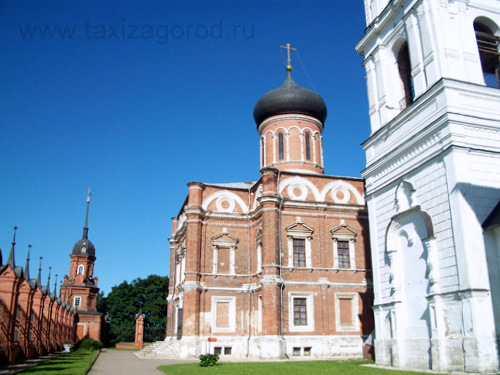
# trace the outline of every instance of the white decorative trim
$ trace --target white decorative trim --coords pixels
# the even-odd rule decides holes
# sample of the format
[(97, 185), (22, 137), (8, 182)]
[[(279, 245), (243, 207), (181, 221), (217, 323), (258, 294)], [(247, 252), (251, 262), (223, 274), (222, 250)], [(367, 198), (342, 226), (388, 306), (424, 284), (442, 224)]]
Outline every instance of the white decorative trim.
[[(291, 195), (291, 199), (301, 200), (305, 200), (308, 194), (303, 195), (303, 191), (309, 189), (313, 194), (316, 201), (320, 201), (320, 194), (317, 188), (313, 183), (306, 179), (301, 177), (295, 176), (297, 177), (288, 178), (284, 180), (281, 183), (278, 189), (280, 196), (286, 187), (293, 186), (292, 189), (288, 188), (287, 191), (290, 195), (290, 190), (293, 191), (293, 189), (298, 188), (301, 189), (301, 196)], [(298, 198), (292, 198), (296, 196)]]
[[(236, 319), (235, 300), (235, 296), (212, 296), (211, 307), (211, 318), (212, 332), (217, 333), (234, 333), (236, 329)], [(229, 303), (229, 327), (217, 327), (217, 302), (225, 302)]]
[[(348, 203), (350, 198), (350, 194), (354, 195), (354, 196), (358, 205), (365, 205), (365, 201), (362, 195), (349, 183), (342, 180), (338, 180), (328, 183), (322, 190), (320, 196), (320, 201), (325, 201), (327, 193), (331, 191), (331, 196), (334, 202), (340, 204), (344, 204)], [(337, 192), (342, 192), (344, 196), (340, 199), (337, 195)]]
[(306, 263), (305, 267), (308, 268), (312, 267), (311, 248), (311, 240), (314, 229), (311, 227), (303, 223), (300, 217), (297, 217), (296, 222), (290, 225), (285, 228), (287, 235), (288, 243), (289, 267), (294, 267), (293, 254), (293, 239), (305, 239), (305, 251)]
[[(314, 307), (313, 292), (290, 292), (288, 301), (289, 309), (289, 332), (313, 332), (315, 328), (314, 313)], [(296, 298), (306, 298), (306, 309), (307, 325), (294, 325), (294, 305), (293, 300)]]
[[(216, 205), (217, 211), (222, 212), (234, 212), (235, 204), (238, 203), (243, 213), (248, 214), (248, 207), (242, 199), (238, 195), (226, 190), (222, 190), (224, 191), (219, 191), (212, 194), (207, 198), (203, 201), (202, 208), (203, 210), (207, 211), (210, 204), (216, 199)], [(223, 202), (228, 202), (229, 204), (228, 208), (223, 208), (222, 205)]]
[[(359, 302), (357, 293), (352, 293), (340, 292), (335, 294), (335, 307), (336, 327), (336, 331), (340, 332), (359, 331), (360, 327), (360, 324), (358, 316), (359, 312)], [(341, 324), (340, 317), (341, 315), (339, 299), (351, 299), (351, 318), (352, 324)]]

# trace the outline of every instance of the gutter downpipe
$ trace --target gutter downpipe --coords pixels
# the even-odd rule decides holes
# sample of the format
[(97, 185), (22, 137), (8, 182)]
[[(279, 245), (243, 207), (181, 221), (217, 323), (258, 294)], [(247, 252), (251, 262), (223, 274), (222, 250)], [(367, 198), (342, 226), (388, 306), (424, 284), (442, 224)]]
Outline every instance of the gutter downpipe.
[(248, 208), (247, 217), (248, 239), (247, 237), (248, 245), (248, 331), (247, 346), (247, 350), (246, 357), (249, 358), (249, 348), (251, 336), (251, 245), (250, 222), (250, 218), (251, 196), (251, 188), (248, 188)]

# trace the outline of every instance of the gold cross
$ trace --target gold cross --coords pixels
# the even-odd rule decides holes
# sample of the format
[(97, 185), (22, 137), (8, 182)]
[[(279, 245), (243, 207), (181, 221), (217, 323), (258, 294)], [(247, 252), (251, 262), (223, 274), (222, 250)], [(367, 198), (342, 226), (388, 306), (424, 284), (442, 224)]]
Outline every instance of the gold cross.
[(287, 64), (286, 69), (287, 71), (291, 71), (292, 70), (290, 54), (290, 50), (297, 51), (297, 49), (290, 46), (290, 43), (287, 43), (286, 46), (281, 46), (279, 47), (287, 49)]

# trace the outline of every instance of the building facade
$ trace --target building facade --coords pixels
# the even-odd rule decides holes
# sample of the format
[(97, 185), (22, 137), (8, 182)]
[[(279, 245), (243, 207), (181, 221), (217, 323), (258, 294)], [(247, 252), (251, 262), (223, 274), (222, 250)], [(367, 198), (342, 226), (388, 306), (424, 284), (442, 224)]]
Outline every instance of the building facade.
[(325, 103), (319, 95), (295, 84), (289, 64), (287, 77), (282, 86), (265, 94), (256, 105), (254, 115), (260, 137), (260, 179), (255, 182), (217, 184), (189, 182), (189, 194), (173, 224), (171, 242), (170, 277), (166, 341), (144, 350), (158, 355), (174, 354), (184, 357), (214, 352), (224, 356), (273, 359), (289, 357), (350, 358), (362, 356), (363, 342), (373, 329), (372, 312), (372, 290), (367, 211), (364, 198), (364, 180), (357, 178), (324, 175), (323, 145), (322, 134), (327, 113)]
[(61, 289), (61, 298), (76, 311), (77, 315), (76, 335), (77, 341), (87, 338), (102, 341), (104, 334), (105, 325), (104, 316), (98, 311), (96, 306), (99, 289), (97, 286), (98, 278), (93, 276), (94, 267), (94, 263), (96, 259), (94, 245), (88, 238), (88, 219), (90, 200), (90, 188), (87, 199), (87, 207), (82, 239), (75, 244), (72, 250), (69, 275), (65, 275)]
[(376, 332), (375, 347), (377, 364), (443, 371), (493, 372), (498, 370), (498, 344), (500, 324), (499, 256), (500, 236), (499, 218), (500, 182), (500, 73), (499, 69), (500, 1), (494, 0), (365, 0), (367, 30), (356, 48), (364, 57), (372, 134), (363, 145), (368, 162), (362, 175), (366, 180), (366, 197), (369, 215), (375, 300), (374, 307)]

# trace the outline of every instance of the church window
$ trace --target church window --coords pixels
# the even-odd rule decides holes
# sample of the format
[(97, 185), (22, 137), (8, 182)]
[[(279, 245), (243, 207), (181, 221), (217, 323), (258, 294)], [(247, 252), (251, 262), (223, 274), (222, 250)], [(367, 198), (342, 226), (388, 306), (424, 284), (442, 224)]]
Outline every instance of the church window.
[(291, 292), (289, 295), (289, 328), (290, 332), (310, 332), (314, 331), (314, 316), (313, 293), (307, 292)]
[(81, 297), (77, 296), (75, 297), (74, 298), (74, 307), (80, 307), (81, 305)]
[(306, 160), (311, 160), (311, 138), (310, 133), (306, 132), (305, 135), (305, 146), (306, 156)]
[(299, 326), (297, 325), (303, 326), (307, 325), (307, 309), (306, 298), (294, 298), (294, 325)]
[(288, 267), (312, 267), (312, 260), (311, 253), (313, 228), (303, 223), (300, 217), (297, 217), (296, 223), (290, 225), (285, 228), (287, 233), (288, 245)]
[(278, 133), (278, 158), (279, 160), (283, 160), (284, 158), (284, 134), (282, 133)]
[(332, 233), (333, 247), (333, 254), (334, 260), (333, 269), (356, 269), (355, 254), (355, 244), (357, 233), (355, 229), (347, 225), (344, 220), (341, 220), (340, 224), (329, 231)]
[(338, 268), (350, 268), (349, 253), (349, 242), (347, 241), (337, 241), (338, 266)]
[(293, 239), (293, 263), (294, 267), (306, 267), (305, 243), (305, 239)]
[(77, 269), (77, 274), (79, 274), (83, 275), (84, 273), (84, 267), (83, 265), (79, 265)]
[(410, 57), (409, 53), (408, 44), (405, 42), (398, 52), (397, 57), (397, 65), (400, 78), (403, 90), (404, 95), (400, 102), (400, 106), (402, 109), (406, 108), (413, 103), (414, 96), (413, 81), (411, 74), (411, 68)]
[(474, 27), (483, 74), (486, 85), (492, 87), (500, 87), (500, 54), (499, 50), (500, 44), (500, 37), (495, 36), (489, 27), (485, 26), (481, 22), (474, 22)]

